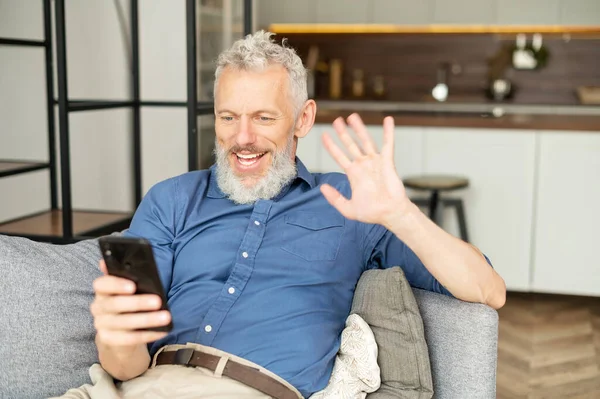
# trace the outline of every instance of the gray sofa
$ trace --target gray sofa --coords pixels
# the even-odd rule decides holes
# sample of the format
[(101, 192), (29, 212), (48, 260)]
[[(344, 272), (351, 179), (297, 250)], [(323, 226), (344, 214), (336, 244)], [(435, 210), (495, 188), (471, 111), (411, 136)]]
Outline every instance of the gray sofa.
[[(88, 306), (93, 298), (92, 281), (100, 275), (97, 264), (100, 256), (95, 239), (71, 245), (61, 246), (33, 242), (25, 239), (0, 235), (0, 399), (42, 398), (62, 394), (68, 389), (89, 382), (88, 367), (98, 360), (94, 344), (94, 329)], [(431, 365), (435, 398), (477, 399), (495, 398), (498, 314), (487, 306), (467, 303), (437, 294), (415, 289), (414, 294), (422, 316)]]

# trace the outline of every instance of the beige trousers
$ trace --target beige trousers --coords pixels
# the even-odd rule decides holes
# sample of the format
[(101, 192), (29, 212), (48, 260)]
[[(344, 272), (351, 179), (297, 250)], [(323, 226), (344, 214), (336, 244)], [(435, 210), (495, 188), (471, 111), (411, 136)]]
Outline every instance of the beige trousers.
[(292, 391), (296, 392), (299, 399), (304, 398), (297, 390), (287, 382), (273, 373), (253, 363), (246, 360), (211, 347), (207, 347), (199, 344), (188, 343), (187, 345), (171, 345), (161, 348), (154, 357), (151, 367), (139, 377), (122, 383), (115, 384), (112, 377), (98, 364), (94, 364), (89, 371), (92, 382), (81, 387), (67, 391), (60, 399), (186, 399), (196, 398), (209, 399), (268, 399), (272, 397), (242, 383), (222, 375), (218, 372), (219, 368), (214, 372), (200, 367), (185, 367), (174, 365), (167, 365), (155, 366), (157, 355), (163, 351), (170, 351), (188, 347), (192, 347), (196, 350), (229, 359), (258, 369), (289, 387)]

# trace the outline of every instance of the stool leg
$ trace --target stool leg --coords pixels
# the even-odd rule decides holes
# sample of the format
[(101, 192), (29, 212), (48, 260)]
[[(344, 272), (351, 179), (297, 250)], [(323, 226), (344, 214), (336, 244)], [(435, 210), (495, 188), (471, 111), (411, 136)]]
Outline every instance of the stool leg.
[(440, 191), (434, 190), (431, 195), (429, 205), (429, 216), (431, 220), (435, 223), (439, 225), (438, 220), (439, 220), (438, 215), (439, 192)]
[(466, 242), (469, 242), (467, 230), (465, 214), (462, 199), (457, 199), (459, 200), (456, 200), (455, 206), (459, 223), (459, 227), (460, 231), (461, 239)]

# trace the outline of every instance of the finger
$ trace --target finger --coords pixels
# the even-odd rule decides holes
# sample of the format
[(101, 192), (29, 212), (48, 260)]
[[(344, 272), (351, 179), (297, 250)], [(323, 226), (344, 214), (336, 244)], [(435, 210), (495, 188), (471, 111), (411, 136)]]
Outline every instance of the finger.
[(394, 119), (390, 116), (385, 117), (383, 122), (384, 138), (382, 150), (382, 154), (385, 158), (389, 159), (393, 159), (394, 149)]
[(154, 312), (128, 313), (124, 314), (108, 314), (94, 318), (94, 323), (95, 327), (98, 331), (103, 330), (111, 330), (130, 331), (142, 329), (146, 329), (156, 327), (160, 327), (168, 325), (171, 320), (171, 314), (167, 311), (156, 311)]
[(102, 258), (99, 262), (99, 267), (102, 272), (104, 275), (108, 275), (108, 273), (105, 261)]
[(327, 184), (323, 184), (320, 188), (322, 193), (328, 202), (334, 207), (345, 217), (349, 219), (356, 219), (349, 200), (344, 197), (341, 193), (331, 186)]
[(345, 170), (351, 166), (351, 162), (346, 155), (337, 145), (329, 135), (326, 133), (322, 135), (322, 140), (326, 149), (338, 164), (341, 168)]
[(360, 117), (357, 113), (353, 113), (347, 118), (348, 124), (356, 133), (361, 142), (362, 147), (366, 155), (367, 154), (376, 154), (377, 150), (376, 145), (370, 134), (368, 132), (365, 125)]
[(110, 295), (120, 295), (133, 294), (136, 289), (135, 283), (128, 279), (123, 278), (114, 276), (102, 276), (93, 281), (93, 286), (94, 290), (97, 294)]
[(162, 301), (160, 297), (156, 295), (147, 294), (145, 295), (129, 295), (103, 296), (97, 297), (92, 303), (90, 307), (92, 314), (95, 316), (106, 314), (112, 314), (127, 313), (149, 311), (155, 311), (161, 308)]
[(102, 330), (97, 332), (97, 340), (108, 346), (131, 346), (141, 344), (145, 344), (156, 341), (165, 337), (169, 334), (165, 332), (143, 331), (134, 331), (128, 332), (122, 331)]
[(355, 141), (348, 132), (346, 125), (343, 118), (339, 117), (333, 122), (333, 126), (341, 140), (344, 145), (349, 152), (351, 156), (355, 159), (359, 158), (364, 155), (362, 150), (359, 147)]

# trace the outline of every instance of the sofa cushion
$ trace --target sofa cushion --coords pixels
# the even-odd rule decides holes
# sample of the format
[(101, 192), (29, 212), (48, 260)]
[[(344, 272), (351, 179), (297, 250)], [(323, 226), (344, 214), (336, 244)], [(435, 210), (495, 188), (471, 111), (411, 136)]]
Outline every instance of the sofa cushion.
[(98, 361), (94, 338), (95, 332), (89, 306), (93, 298), (92, 281), (102, 274), (98, 268), (100, 253), (95, 240), (85, 241), (70, 245), (60, 246), (34, 242), (27, 239), (0, 235), (0, 398), (38, 398), (61, 395), (69, 389), (89, 382), (88, 367)]
[(386, 399), (391, 398), (424, 399), (432, 398), (433, 392), (433, 384), (428, 350), (424, 334), (423, 322), (413, 292), (402, 271), (398, 266), (389, 269), (365, 271), (358, 282), (354, 296), (351, 313), (356, 313), (368, 323), (372, 330), (378, 345), (378, 361), (381, 371), (381, 387), (375, 392), (368, 395), (368, 399)]

